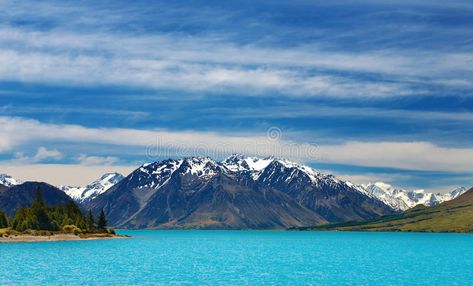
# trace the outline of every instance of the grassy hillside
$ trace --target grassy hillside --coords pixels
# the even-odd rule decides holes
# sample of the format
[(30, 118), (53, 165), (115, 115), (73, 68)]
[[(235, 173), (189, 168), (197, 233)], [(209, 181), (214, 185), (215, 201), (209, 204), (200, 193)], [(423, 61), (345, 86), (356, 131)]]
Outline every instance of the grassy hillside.
[(418, 206), (401, 214), (380, 217), (375, 219), (336, 224), (332, 224), (303, 228), (299, 230), (326, 230), (349, 231), (406, 231), (429, 232), (473, 232), (473, 188), (464, 194), (453, 200), (434, 207)]

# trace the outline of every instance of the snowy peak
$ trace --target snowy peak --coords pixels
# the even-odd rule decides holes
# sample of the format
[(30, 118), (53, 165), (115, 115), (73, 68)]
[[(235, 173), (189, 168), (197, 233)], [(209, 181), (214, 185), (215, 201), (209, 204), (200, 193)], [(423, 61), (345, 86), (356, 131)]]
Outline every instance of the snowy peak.
[(109, 173), (105, 174), (97, 180), (86, 186), (85, 188), (89, 190), (102, 190), (104, 191), (108, 189), (112, 186), (121, 181), (124, 177), (124, 176), (118, 173)]
[(410, 191), (396, 188), (388, 184), (380, 182), (379, 182), (358, 187), (359, 189), (367, 194), (368, 196), (376, 198), (382, 201), (393, 208), (397, 210), (403, 211), (420, 204), (431, 206), (437, 205), (443, 202), (451, 200), (466, 192), (466, 188), (462, 187), (445, 194), (435, 193), (430, 193), (420, 189)]
[(178, 171), (183, 174), (189, 174), (200, 177), (211, 177), (217, 173), (220, 167), (219, 164), (210, 158), (206, 157), (189, 157), (182, 160), (182, 163)]
[(82, 193), (83, 193), (85, 188), (84, 187), (74, 186), (59, 185), (58, 188), (61, 190), (74, 200), (77, 201), (81, 201), (82, 199)]
[(260, 173), (269, 167), (276, 166), (285, 169), (289, 169), (294, 168), (299, 170), (305, 173), (310, 176), (313, 176), (319, 174), (310, 167), (286, 160), (273, 157), (260, 158), (256, 157), (246, 157), (242, 155), (234, 154), (220, 163), (224, 166), (229, 170), (235, 172), (247, 171), (256, 173), (260, 171)]
[(234, 172), (243, 171), (255, 171), (257, 172), (262, 170), (267, 167), (270, 163), (274, 161), (275, 159), (271, 157), (265, 158), (263, 159), (255, 157), (247, 157), (238, 154), (234, 154), (229, 157), (220, 163), (228, 169)]
[(6, 174), (0, 174), (0, 184), (5, 186), (8, 187), (9, 187), (21, 184), (22, 182), (18, 180), (17, 180), (10, 176)]
[(190, 175), (205, 178), (211, 177), (216, 174), (217, 174), (220, 167), (216, 162), (209, 158), (199, 157), (190, 157), (179, 160), (169, 159), (160, 162), (146, 163), (131, 174), (127, 184), (128, 188), (147, 188), (158, 189), (168, 181), (173, 174), (177, 173), (183, 175)]
[(151, 188), (156, 189), (162, 186), (182, 164), (182, 160), (169, 159), (159, 162), (147, 163), (143, 165), (139, 168), (133, 172), (127, 177), (126, 186), (131, 189), (136, 188)]
[(95, 196), (99, 194), (104, 192), (114, 185), (121, 181), (124, 177), (124, 176), (118, 173), (109, 173), (105, 174), (97, 180), (91, 183), (85, 187), (85, 190), (82, 196), (86, 198), (90, 198), (91, 196)]
[(467, 191), (467, 188), (463, 187), (458, 187), (460, 188), (457, 188), (448, 193), (449, 194), (452, 196), (452, 200), (453, 199), (461, 195)]
[(229, 170), (233, 172), (240, 172), (249, 173), (253, 180), (256, 180), (262, 183), (281, 186), (291, 184), (299, 185), (301, 188), (305, 185), (318, 186), (327, 186), (336, 188), (340, 188), (340, 184), (344, 184), (348, 190), (359, 192), (356, 186), (348, 182), (344, 182), (337, 179), (332, 175), (327, 175), (320, 173), (308, 166), (288, 160), (272, 157), (268, 157), (263, 159), (255, 157), (247, 157), (240, 155), (232, 155), (221, 163)]
[(103, 175), (97, 180), (91, 183), (84, 187), (62, 186), (58, 186), (62, 190), (73, 199), (81, 203), (92, 200), (100, 194), (103, 193), (116, 184), (122, 180), (124, 176), (118, 173), (108, 173)]

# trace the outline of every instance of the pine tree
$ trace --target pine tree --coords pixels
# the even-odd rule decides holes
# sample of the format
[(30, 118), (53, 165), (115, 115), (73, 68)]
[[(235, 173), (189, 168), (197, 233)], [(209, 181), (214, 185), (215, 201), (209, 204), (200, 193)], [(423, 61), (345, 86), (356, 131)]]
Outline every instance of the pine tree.
[(27, 218), (28, 223), (26, 224), (28, 228), (32, 229), (41, 230), (54, 230), (51, 221), (48, 208), (44, 202), (42, 195), (41, 188), (40, 190), (39, 186), (36, 192), (36, 197), (32, 204), (29, 212), (29, 216)]
[(87, 215), (86, 222), (88, 231), (89, 230), (93, 230), (95, 227), (95, 221), (91, 210), (89, 210)]
[(102, 229), (102, 230), (106, 228), (107, 222), (104, 211), (102, 210), (104, 209), (102, 209), (99, 215), (99, 217), (97, 223), (97, 227), (98, 229)]
[(77, 215), (76, 217), (75, 224), (78, 228), (82, 230), (86, 230), (87, 226), (86, 222), (83, 216), (81, 215)]
[(4, 228), (8, 227), (8, 222), (6, 214), (2, 211), (0, 209), (0, 228)]
[(10, 226), (14, 229), (18, 231), (22, 231), (25, 230), (22, 226), (23, 223), (26, 219), (28, 211), (28, 208), (20, 208), (15, 214), (11, 220), (10, 222)]
[(34, 201), (32, 203), (31, 208), (41, 208), (46, 206), (43, 199), (42, 194), (41, 188), (39, 186), (36, 191), (36, 195)]
[[(49, 207), (44, 203), (40, 189), (38, 188), (35, 199), (34, 200), (29, 208), (20, 208), (9, 222), (12, 228), (18, 231), (24, 231), (29, 229), (34, 230), (43, 230), (54, 231), (62, 229), (66, 225), (76, 224), (74, 225), (82, 230), (87, 229), (88, 224), (79, 207), (72, 201), (65, 204), (53, 207)], [(0, 214), (0, 228), (2, 221), (0, 212)], [(104, 218), (104, 225), (106, 225), (106, 221)]]

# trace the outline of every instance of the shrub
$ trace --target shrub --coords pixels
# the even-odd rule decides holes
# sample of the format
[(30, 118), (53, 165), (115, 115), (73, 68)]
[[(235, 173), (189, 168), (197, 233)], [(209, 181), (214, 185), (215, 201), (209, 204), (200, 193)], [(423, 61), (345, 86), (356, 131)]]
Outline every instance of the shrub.
[(63, 228), (64, 233), (73, 234), (77, 235), (83, 232), (82, 231), (82, 230), (74, 225), (65, 225)]
[(52, 234), (52, 233), (46, 230), (34, 230), (32, 234), (36, 236), (51, 236)]

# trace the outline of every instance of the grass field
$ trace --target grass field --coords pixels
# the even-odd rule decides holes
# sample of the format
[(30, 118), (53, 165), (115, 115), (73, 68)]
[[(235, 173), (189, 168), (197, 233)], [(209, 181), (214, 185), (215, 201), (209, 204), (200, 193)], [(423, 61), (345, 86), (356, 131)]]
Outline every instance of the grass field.
[(432, 207), (418, 206), (401, 214), (386, 216), (364, 221), (356, 221), (344, 223), (323, 225), (319, 226), (300, 228), (300, 230), (325, 230), (348, 231), (390, 231), (435, 232), (448, 232), (473, 233), (473, 189), (471, 189), (461, 196), (451, 201)]

